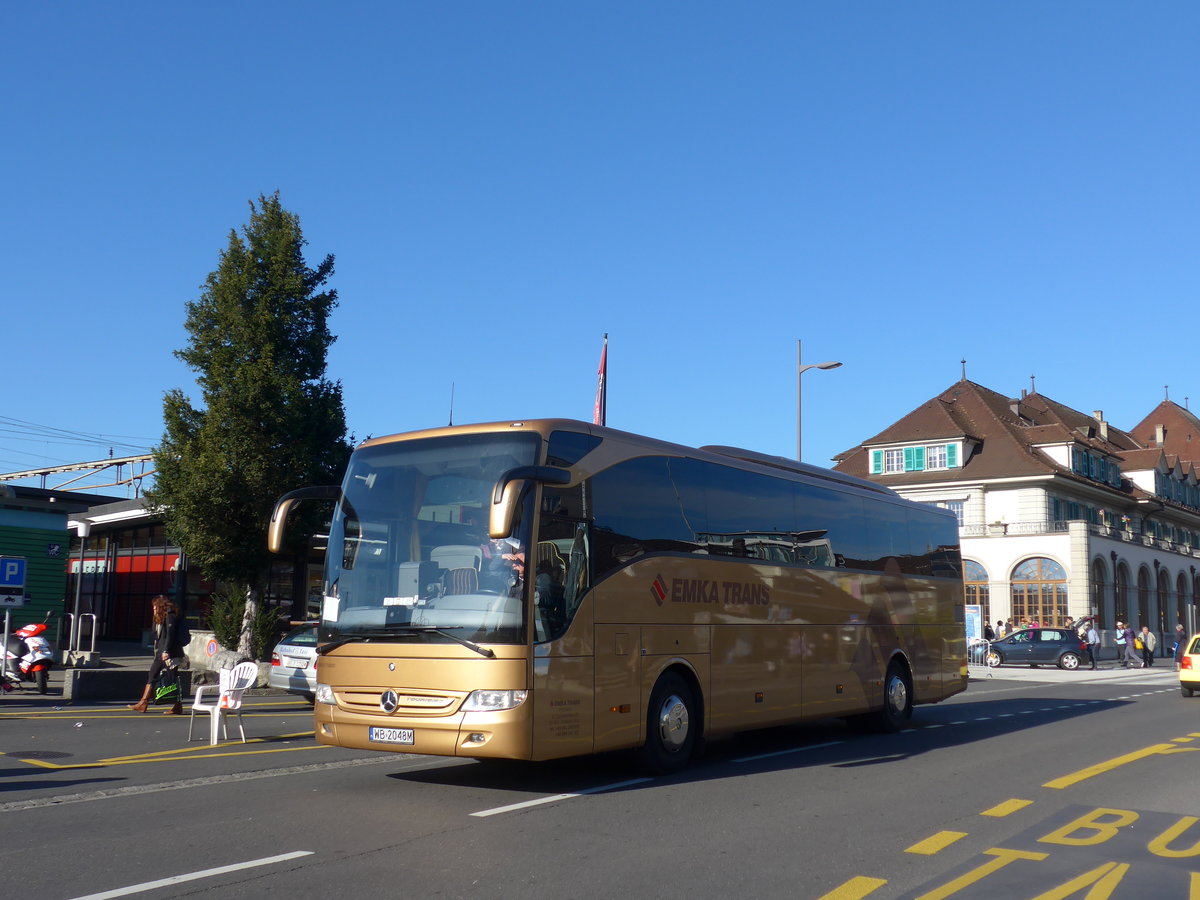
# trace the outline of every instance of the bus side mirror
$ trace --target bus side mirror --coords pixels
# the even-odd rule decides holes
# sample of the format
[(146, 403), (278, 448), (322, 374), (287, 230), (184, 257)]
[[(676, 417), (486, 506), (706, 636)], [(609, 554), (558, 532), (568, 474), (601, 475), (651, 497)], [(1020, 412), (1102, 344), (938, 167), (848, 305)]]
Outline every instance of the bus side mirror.
[(340, 496), (340, 487), (335, 485), (329, 486), (318, 486), (303, 488), (286, 493), (277, 500), (270, 519), (267, 541), (268, 550), (273, 553), (282, 552), (287, 515), (293, 505), (300, 501), (313, 499), (337, 501)]
[(507, 471), (496, 482), (492, 503), (489, 514), (489, 537), (497, 540), (511, 535), (513, 519), (518, 499), (527, 481), (565, 485), (571, 481), (571, 473), (567, 470), (549, 466), (522, 466)]

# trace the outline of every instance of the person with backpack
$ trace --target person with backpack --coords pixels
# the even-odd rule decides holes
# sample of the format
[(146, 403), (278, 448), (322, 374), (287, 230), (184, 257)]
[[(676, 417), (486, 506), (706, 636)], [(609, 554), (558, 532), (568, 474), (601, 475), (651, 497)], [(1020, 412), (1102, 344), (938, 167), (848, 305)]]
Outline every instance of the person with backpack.
[[(183, 618), (177, 605), (161, 594), (152, 598), (153, 656), (142, 698), (127, 708), (145, 714), (160, 676), (167, 668), (178, 669), (184, 655), (181, 630), (186, 631), (186, 624), (181, 625)], [(173, 705), (165, 711), (164, 715), (182, 715), (181, 699), (177, 688)]]

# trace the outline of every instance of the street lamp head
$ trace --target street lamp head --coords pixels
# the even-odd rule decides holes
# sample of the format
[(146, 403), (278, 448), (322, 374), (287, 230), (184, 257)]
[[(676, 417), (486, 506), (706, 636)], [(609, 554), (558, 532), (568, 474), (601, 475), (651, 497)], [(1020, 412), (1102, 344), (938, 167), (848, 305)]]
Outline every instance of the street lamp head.
[(821, 363), (815, 365), (816, 368), (827, 370), (837, 368), (843, 365), (840, 361), (829, 361)]

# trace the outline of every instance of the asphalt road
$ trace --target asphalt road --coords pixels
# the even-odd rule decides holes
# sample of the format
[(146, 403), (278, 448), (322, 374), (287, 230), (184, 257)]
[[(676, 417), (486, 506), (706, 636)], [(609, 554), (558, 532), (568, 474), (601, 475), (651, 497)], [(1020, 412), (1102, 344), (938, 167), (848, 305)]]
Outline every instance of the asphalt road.
[(340, 750), (315, 746), (306, 705), (281, 696), (254, 698), (245, 718), (250, 742), (186, 743), (187, 720), (130, 713), (115, 703), (55, 710), (52, 702), (0, 704), (0, 823), (7, 828), (0, 863), (13, 897), (325, 897), (605, 897), (992, 898), (1200, 898), (1200, 731), (1200, 698), (1183, 699), (1171, 669), (1142, 672), (1068, 673), (1043, 670), (1000, 670), (947, 703), (917, 709), (912, 728), (898, 735), (859, 735), (837, 722), (760, 732), (710, 744), (705, 760), (678, 777), (645, 779), (624, 754), (539, 765), (482, 763)]

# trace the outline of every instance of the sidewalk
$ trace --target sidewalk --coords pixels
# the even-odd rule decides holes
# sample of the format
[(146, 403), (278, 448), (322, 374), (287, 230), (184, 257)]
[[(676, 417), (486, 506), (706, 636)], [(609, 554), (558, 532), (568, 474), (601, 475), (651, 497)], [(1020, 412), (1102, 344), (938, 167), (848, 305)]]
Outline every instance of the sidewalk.
[(1149, 668), (1124, 668), (1113, 659), (1098, 661), (1098, 668), (1093, 670), (1086, 666), (1070, 671), (1060, 669), (1051, 664), (1034, 667), (1026, 665), (1008, 665), (992, 668), (982, 665), (969, 665), (969, 682), (984, 681), (989, 679), (1087, 683), (1096, 682), (1164, 680), (1161, 676), (1165, 676), (1172, 682), (1178, 680), (1174, 662), (1169, 659), (1155, 659), (1155, 664)]
[[(0, 695), (0, 707), (13, 704), (57, 706), (61, 704), (78, 702), (64, 696), (64, 684), (70, 672), (103, 673), (128, 673), (115, 678), (99, 676), (112, 684), (111, 696), (93, 696), (84, 702), (99, 700), (121, 700), (134, 703), (140, 691), (140, 686), (145, 684), (152, 658), (151, 649), (136, 641), (118, 642), (99, 641), (96, 646), (100, 659), (99, 666), (75, 669), (61, 665), (62, 654), (56, 650), (54, 667), (49, 671), (47, 695), (40, 695), (33, 683), (24, 683), (21, 690)], [(253, 696), (281, 694), (285, 692), (260, 686), (248, 692)], [(195, 676), (204, 671), (193, 666), (191, 685), (193, 689), (198, 682)]]

